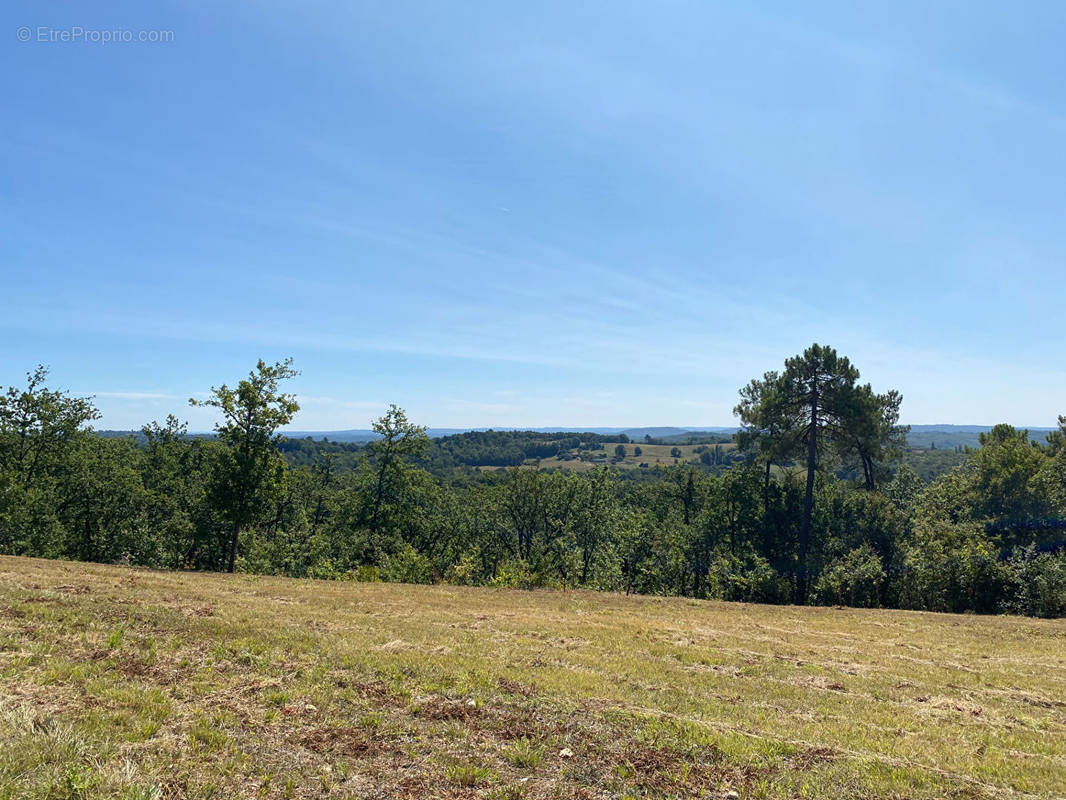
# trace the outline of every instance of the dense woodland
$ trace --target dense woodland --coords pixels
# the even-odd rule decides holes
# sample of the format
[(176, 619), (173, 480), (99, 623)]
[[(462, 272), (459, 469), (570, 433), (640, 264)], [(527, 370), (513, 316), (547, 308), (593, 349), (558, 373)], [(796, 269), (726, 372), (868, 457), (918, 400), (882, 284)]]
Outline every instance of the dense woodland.
[[(0, 396), (0, 553), (123, 563), (162, 568), (242, 571), (333, 579), (460, 583), (527, 588), (555, 586), (778, 603), (814, 603), (1066, 616), (1066, 416), (1042, 444), (1006, 424), (981, 435), (979, 449), (941, 452), (921, 462), (923, 477), (905, 452), (907, 428), (898, 425), (900, 394), (876, 394), (849, 361), (830, 348), (816, 345), (741, 389), (736, 411), (743, 424), (734, 448), (708, 441), (695, 459), (660, 468), (621, 471), (611, 461), (641, 444), (596, 434), (480, 432), (432, 440), (395, 405), (373, 424), (379, 439), (364, 445), (286, 439), (278, 433), (298, 411), (298, 399), (282, 389), (295, 372), (290, 361), (259, 365), (235, 386), (221, 385), (203, 402), (221, 417), (213, 437), (191, 436), (177, 417), (147, 424), (137, 436), (103, 437), (91, 429), (99, 415), (91, 400), (48, 388), (44, 367)], [(537, 468), (545, 457), (588, 462), (582, 470)]]

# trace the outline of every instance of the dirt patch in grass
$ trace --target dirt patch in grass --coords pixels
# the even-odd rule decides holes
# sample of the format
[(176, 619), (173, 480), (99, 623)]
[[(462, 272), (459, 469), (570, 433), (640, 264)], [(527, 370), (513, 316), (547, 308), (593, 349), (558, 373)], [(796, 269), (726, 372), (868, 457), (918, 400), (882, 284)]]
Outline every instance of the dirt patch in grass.
[(55, 591), (63, 594), (72, 595), (81, 595), (90, 593), (92, 591), (90, 587), (86, 585), (63, 584), (55, 587)]
[(799, 770), (808, 771), (816, 765), (833, 762), (839, 756), (834, 749), (825, 747), (809, 747), (801, 750), (797, 753), (789, 757), (789, 762), (792, 767)]
[(369, 736), (365, 730), (351, 726), (317, 726), (301, 731), (297, 739), (301, 745), (317, 754), (361, 758), (391, 753), (403, 755), (403, 750), (389, 746)]
[(480, 717), (483, 710), (477, 706), (476, 701), (472, 700), (451, 699), (434, 697), (420, 703), (415, 710), (418, 715), (427, 719), (455, 721), (455, 720), (468, 721)]
[(509, 694), (518, 695), (529, 698), (536, 694), (536, 690), (534, 686), (528, 685), (502, 677), (497, 679), (497, 686), (503, 691)]

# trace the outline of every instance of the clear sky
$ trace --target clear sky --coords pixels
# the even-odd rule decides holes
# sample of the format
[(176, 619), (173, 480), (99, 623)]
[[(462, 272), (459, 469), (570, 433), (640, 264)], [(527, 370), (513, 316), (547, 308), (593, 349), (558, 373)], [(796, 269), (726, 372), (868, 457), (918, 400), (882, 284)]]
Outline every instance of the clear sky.
[[(1066, 406), (1066, 2), (1044, 2), (551, 2), (49, 3), (8, 0), (0, 11), (0, 385), (16, 383), (39, 361), (51, 366), (54, 384), (97, 397), (105, 428), (131, 428), (174, 411), (205, 430), (212, 418), (185, 405), (187, 396), (242, 377), (258, 359), (296, 358), (300, 429), (362, 428), (393, 401), (423, 425), (444, 426), (730, 425), (738, 387), (815, 341), (831, 344), (854, 361), (874, 388), (902, 390), (904, 422), (1051, 425)], [(102, 31), (164, 31), (170, 42), (98, 42)]]

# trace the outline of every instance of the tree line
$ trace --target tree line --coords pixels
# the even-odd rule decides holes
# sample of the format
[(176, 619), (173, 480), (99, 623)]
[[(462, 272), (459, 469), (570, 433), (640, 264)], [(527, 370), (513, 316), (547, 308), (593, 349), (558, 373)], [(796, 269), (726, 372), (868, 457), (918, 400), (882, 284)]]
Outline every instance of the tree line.
[[(213, 437), (194, 437), (176, 416), (146, 425), (139, 436), (106, 439), (92, 431), (99, 414), (91, 399), (49, 388), (44, 367), (0, 395), (0, 553), (184, 569), (242, 571), (318, 578), (471, 584), (528, 588), (556, 586), (774, 603), (811, 603), (1066, 616), (1066, 416), (1042, 445), (1007, 424), (993, 427), (959, 467), (927, 483), (898, 458), (907, 430), (898, 424), (901, 395), (874, 392), (851, 363), (829, 347), (815, 345), (742, 388), (736, 411), (742, 422), (736, 458), (717, 469), (682, 463), (641, 477), (602, 465), (587, 471), (540, 471), (534, 464), (480, 474), (432, 467), (430, 438), (395, 405), (372, 424), (380, 438), (361, 447), (292, 448), (280, 433), (299, 410), (298, 399), (283, 388), (296, 373), (291, 362), (260, 363), (234, 386), (216, 386), (203, 402), (220, 416)], [(551, 453), (576, 444), (561, 437), (524, 439), (522, 453)], [(470, 439), (471, 450), (488, 446), (491, 431)], [(584, 434), (568, 436), (579, 446), (603, 446)], [(456, 439), (453, 453), (469, 446)]]

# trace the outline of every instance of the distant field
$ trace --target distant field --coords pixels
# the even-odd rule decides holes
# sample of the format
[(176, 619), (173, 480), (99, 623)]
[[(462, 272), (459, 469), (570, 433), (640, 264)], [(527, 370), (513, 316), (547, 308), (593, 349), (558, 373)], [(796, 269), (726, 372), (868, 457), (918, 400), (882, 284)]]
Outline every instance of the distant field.
[[(623, 443), (627, 453), (622, 461), (614, 461), (615, 447), (622, 442), (604, 443), (604, 450), (588, 451), (583, 452), (584, 459), (557, 457), (541, 459), (539, 463), (541, 469), (559, 468), (580, 471), (591, 469), (596, 466), (604, 464), (623, 469), (633, 469), (645, 464), (650, 467), (658, 465), (665, 467), (676, 463), (695, 462), (700, 458), (699, 450), (704, 448), (713, 450), (715, 444), (703, 445), (655, 445), (639, 443)], [(724, 453), (736, 448), (734, 443), (723, 443), (718, 445)], [(681, 456), (676, 460), (670, 453), (675, 447), (681, 451)], [(500, 468), (491, 466), (481, 466), (482, 471), (491, 471)], [(635, 455), (635, 447), (641, 448), (641, 455)]]
[(619, 798), (625, 797), (872, 798), (1063, 796), (1066, 792), (1066, 621), (816, 608), (774, 607), (587, 593), (321, 582), (152, 571), (0, 557), (0, 798), (269, 798), (350, 797)]

